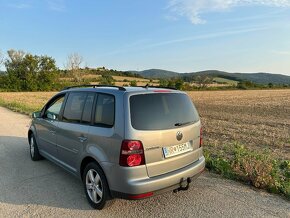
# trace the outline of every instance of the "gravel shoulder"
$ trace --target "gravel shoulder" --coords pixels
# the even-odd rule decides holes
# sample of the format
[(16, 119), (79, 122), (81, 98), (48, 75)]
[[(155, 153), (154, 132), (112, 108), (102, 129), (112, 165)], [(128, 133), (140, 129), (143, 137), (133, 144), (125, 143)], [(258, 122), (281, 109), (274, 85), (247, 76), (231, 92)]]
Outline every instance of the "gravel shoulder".
[(290, 217), (290, 202), (279, 196), (267, 193), (233, 181), (224, 179), (214, 174), (206, 172), (195, 181), (187, 192), (180, 192), (176, 194), (168, 193), (148, 199), (139, 201), (114, 200), (112, 206), (101, 211), (92, 210), (87, 203), (80, 180), (67, 173), (57, 166), (46, 160), (35, 162), (30, 161), (27, 139), (26, 137), (28, 127), (30, 120), (27, 116), (16, 113), (4, 108), (0, 107), (0, 184), (0, 217), (13, 217), (17, 216), (26, 217), (42, 216), (65, 217), (164, 217), (281, 217)]

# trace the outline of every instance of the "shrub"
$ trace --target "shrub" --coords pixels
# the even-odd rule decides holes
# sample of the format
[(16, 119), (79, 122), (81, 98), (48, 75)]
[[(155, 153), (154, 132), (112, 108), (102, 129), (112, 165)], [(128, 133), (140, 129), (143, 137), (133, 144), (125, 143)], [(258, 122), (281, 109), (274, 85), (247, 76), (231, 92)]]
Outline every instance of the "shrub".
[(208, 145), (204, 147), (207, 168), (212, 171), (220, 174), (227, 178), (239, 180), (249, 183), (258, 188), (262, 188), (275, 193), (280, 193), (284, 195), (288, 198), (290, 198), (290, 160), (277, 160), (270, 156), (270, 150), (257, 151), (248, 149), (237, 143), (229, 145), (224, 145), (218, 148), (212, 145)]

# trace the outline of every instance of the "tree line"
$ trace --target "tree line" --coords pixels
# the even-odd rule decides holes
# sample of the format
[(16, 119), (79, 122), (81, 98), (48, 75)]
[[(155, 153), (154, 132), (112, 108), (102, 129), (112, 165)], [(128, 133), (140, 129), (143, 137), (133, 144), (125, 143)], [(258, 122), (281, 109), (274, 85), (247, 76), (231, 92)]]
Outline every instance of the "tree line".
[[(111, 69), (107, 69), (103, 67), (93, 69), (86, 67), (82, 67), (84, 61), (82, 56), (77, 53), (73, 53), (67, 56), (67, 59), (64, 65), (65, 69), (60, 69), (57, 67), (55, 59), (46, 55), (33, 55), (20, 50), (14, 50), (12, 49), (7, 51), (7, 55), (5, 55), (0, 52), (0, 70), (3, 65), (7, 71), (0, 72), (0, 90), (13, 91), (48, 91), (61, 89), (67, 86), (85, 84), (83, 83), (97, 82), (101, 84), (107, 84), (111, 85), (114, 84), (114, 80), (112, 76), (130, 76), (143, 78), (140, 75), (129, 72), (122, 72)], [(86, 79), (82, 76), (87, 73), (102, 75), (98, 79), (94, 78)], [(61, 80), (61, 78), (65, 78), (69, 80)]]

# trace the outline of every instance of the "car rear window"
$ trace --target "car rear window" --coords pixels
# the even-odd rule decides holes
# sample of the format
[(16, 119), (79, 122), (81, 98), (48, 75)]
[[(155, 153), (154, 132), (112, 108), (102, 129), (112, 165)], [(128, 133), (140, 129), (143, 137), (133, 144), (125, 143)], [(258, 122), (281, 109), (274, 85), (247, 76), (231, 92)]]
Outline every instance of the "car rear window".
[(157, 130), (177, 128), (177, 127), (197, 122), (200, 119), (194, 105), (191, 100), (186, 94), (180, 93), (155, 93), (153, 94), (148, 94), (134, 95), (130, 97), (130, 103), (131, 123), (133, 127), (138, 130)]

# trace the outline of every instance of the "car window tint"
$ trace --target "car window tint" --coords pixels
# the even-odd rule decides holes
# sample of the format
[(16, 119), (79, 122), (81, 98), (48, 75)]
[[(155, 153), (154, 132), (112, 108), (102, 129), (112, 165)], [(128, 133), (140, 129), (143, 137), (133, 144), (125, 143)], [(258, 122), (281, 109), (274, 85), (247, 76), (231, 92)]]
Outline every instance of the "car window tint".
[(95, 118), (95, 122), (93, 122), (97, 125), (107, 127), (111, 127), (114, 125), (115, 113), (115, 101), (114, 96), (110, 95), (102, 94), (98, 94), (96, 109)]
[(197, 122), (199, 118), (198, 114), (190, 98), (186, 94), (170, 93), (160, 93), (158, 94), (149, 94), (135, 95), (130, 97), (130, 103), (131, 123), (134, 128), (138, 130), (155, 130), (170, 129), (175, 128), (179, 125), (193, 123)]
[(87, 96), (86, 101), (83, 112), (82, 119), (82, 123), (90, 123), (91, 121), (92, 110), (94, 98), (95, 94), (93, 93), (89, 93)]
[(50, 104), (45, 112), (45, 117), (48, 118), (52, 117), (53, 114), (57, 120), (58, 119), (61, 108), (64, 101), (64, 96), (61, 97), (57, 99), (51, 104)]
[(87, 94), (85, 93), (81, 93), (81, 92), (79, 93), (70, 93), (66, 103), (63, 115), (63, 121), (68, 122), (79, 123), (81, 119), (82, 113), (84, 106)]

